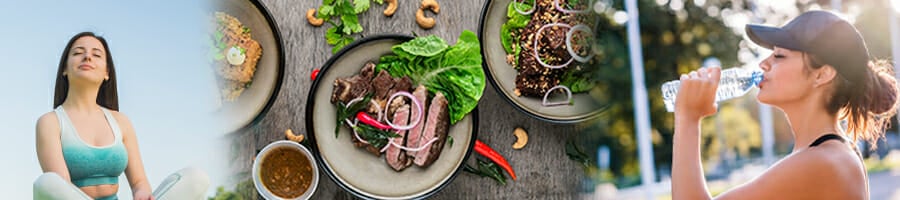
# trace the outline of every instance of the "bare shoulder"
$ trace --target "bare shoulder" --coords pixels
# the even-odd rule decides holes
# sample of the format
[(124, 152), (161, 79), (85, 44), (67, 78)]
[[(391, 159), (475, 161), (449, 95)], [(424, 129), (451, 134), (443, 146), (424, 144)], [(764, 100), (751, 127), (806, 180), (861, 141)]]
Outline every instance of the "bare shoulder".
[(59, 120), (55, 112), (51, 111), (40, 116), (36, 124), (36, 130), (37, 134), (41, 135), (54, 133), (58, 133), (60, 128), (59, 125)]
[(793, 164), (804, 167), (810, 168), (811, 172), (821, 176), (820, 180), (826, 181), (849, 182), (857, 182), (861, 185), (865, 185), (865, 168), (858, 154), (846, 143), (838, 141), (827, 141), (818, 146), (810, 148), (797, 154), (797, 160)]
[(119, 125), (122, 131), (122, 132), (126, 137), (134, 134), (134, 130), (131, 122), (129, 118), (124, 114), (118, 111), (110, 110), (110, 112), (114, 118), (115, 118)]
[(125, 114), (118, 111), (110, 110), (110, 112), (116, 120), (120, 125), (126, 125), (129, 127), (131, 127), (131, 122), (130, 120)]
[[(818, 146), (797, 152), (784, 158), (755, 179), (729, 193), (750, 194), (760, 198), (819, 199), (863, 199), (866, 194), (866, 181), (862, 163), (851, 148), (838, 141), (830, 141)], [(722, 196), (737, 196), (736, 194), (726, 195)]]

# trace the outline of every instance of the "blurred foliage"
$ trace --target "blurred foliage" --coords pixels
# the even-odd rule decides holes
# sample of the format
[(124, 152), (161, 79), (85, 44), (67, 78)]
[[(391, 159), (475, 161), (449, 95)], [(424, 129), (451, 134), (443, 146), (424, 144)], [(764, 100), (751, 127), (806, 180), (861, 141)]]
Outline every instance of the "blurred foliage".
[[(659, 87), (666, 81), (677, 79), (679, 74), (698, 69), (706, 58), (717, 58), (724, 68), (747, 65), (754, 68), (757, 57), (767, 52), (744, 39), (743, 26), (748, 23), (781, 25), (804, 11), (812, 9), (828, 9), (829, 0), (770, 1), (771, 5), (763, 5), (751, 0), (714, 0), (698, 1), (638, 0), (642, 50), (644, 58), (644, 77), (648, 95), (654, 160), (658, 178), (667, 175), (671, 165), (673, 129), (673, 115), (665, 110)], [(575, 136), (592, 160), (596, 160), (597, 147), (606, 146), (611, 150), (609, 169), (600, 169), (595, 164), (585, 168), (586, 175), (596, 183), (613, 182), (619, 188), (628, 187), (640, 184), (640, 179), (632, 95), (631, 73), (628, 54), (626, 27), (614, 20), (617, 13), (624, 14), (624, 1), (613, 1), (613, 7), (598, 15), (594, 30), (597, 37), (595, 63), (598, 86), (590, 92), (600, 104), (607, 105), (602, 117), (585, 123), (582, 134)], [(707, 160), (720, 160), (723, 151), (735, 158), (745, 159), (759, 154), (761, 141), (755, 98), (746, 97), (721, 103), (719, 114), (703, 121), (702, 156)], [(869, 44), (870, 52), (874, 57), (885, 58), (890, 55), (889, 35), (886, 29), (887, 3), (880, 1), (844, 0), (843, 12), (855, 17), (855, 23)], [(717, 127), (722, 131), (722, 139), (718, 138)], [(776, 127), (776, 130), (791, 130), (784, 127)], [(682, 2), (674, 6), (672, 2)]]
[(236, 185), (234, 191), (229, 191), (225, 190), (225, 187), (221, 186), (218, 187), (215, 196), (207, 198), (210, 200), (252, 200), (257, 199), (257, 192), (253, 183), (251, 179), (246, 180), (242, 181)]
[[(737, 106), (736, 102), (724, 102), (716, 115), (705, 119), (701, 123), (701, 130), (703, 146), (701, 157), (707, 160), (716, 160), (723, 151), (744, 159), (749, 158), (751, 154), (751, 150), (758, 151), (761, 144), (761, 130), (757, 118), (751, 115), (748, 109)], [(740, 100), (752, 100), (752, 98), (743, 98)]]

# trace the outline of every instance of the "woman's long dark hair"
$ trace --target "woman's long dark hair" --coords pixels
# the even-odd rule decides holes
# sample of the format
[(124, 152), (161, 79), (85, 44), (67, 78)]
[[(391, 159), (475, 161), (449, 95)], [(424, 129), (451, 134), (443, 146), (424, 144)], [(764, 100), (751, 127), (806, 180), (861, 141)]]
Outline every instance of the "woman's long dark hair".
[(112, 56), (106, 41), (102, 36), (98, 36), (91, 32), (82, 32), (72, 37), (68, 42), (62, 54), (57, 72), (56, 78), (53, 108), (60, 106), (66, 100), (69, 88), (68, 77), (63, 75), (66, 67), (71, 47), (77, 39), (84, 37), (93, 37), (100, 41), (105, 51), (108, 75), (109, 79), (104, 81), (100, 86), (96, 103), (108, 109), (117, 111), (119, 110), (118, 101), (115, 68), (113, 62)]

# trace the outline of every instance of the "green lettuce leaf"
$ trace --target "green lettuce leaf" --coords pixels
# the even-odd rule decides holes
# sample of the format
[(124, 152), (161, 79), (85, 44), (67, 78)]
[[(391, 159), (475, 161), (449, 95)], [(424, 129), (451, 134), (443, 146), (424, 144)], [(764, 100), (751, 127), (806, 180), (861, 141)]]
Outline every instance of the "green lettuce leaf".
[(515, 7), (518, 6), (522, 10), (526, 10), (531, 9), (531, 5), (523, 3), (518, 3), (514, 1), (508, 5), (507, 12), (508, 21), (504, 23), (501, 27), (500, 33), (501, 37), (501, 43), (504, 49), (507, 54), (511, 54), (516, 53), (518, 49), (513, 49), (513, 44), (519, 43), (519, 38), (511, 37), (512, 33), (517, 33), (520, 29), (525, 27), (529, 23), (531, 19), (531, 15), (523, 15), (515, 11)]
[(449, 103), (450, 123), (454, 124), (474, 109), (483, 93), (486, 83), (482, 63), (479, 40), (473, 32), (467, 30), (462, 32), (455, 45), (449, 47), (443, 39), (435, 36), (420, 37), (393, 47), (392, 50), (395, 55), (380, 57), (380, 63), (376, 66), (376, 70), (386, 70), (394, 77), (408, 76), (419, 84), (425, 85), (430, 93), (444, 93)]
[(403, 58), (410, 59), (416, 56), (432, 57), (446, 50), (449, 46), (443, 39), (434, 35), (429, 35), (431, 36), (417, 38), (399, 45), (392, 47), (392, 51)]

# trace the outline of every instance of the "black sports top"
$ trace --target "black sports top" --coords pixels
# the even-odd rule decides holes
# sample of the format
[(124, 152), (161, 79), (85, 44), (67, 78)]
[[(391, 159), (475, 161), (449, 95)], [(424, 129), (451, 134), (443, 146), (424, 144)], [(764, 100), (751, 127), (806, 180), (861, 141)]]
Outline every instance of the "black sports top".
[(808, 146), (811, 147), (817, 146), (826, 141), (834, 139), (837, 140), (841, 141), (842, 143), (847, 141), (844, 138), (835, 134), (826, 134), (828, 135), (824, 135), (816, 139), (813, 143)]

